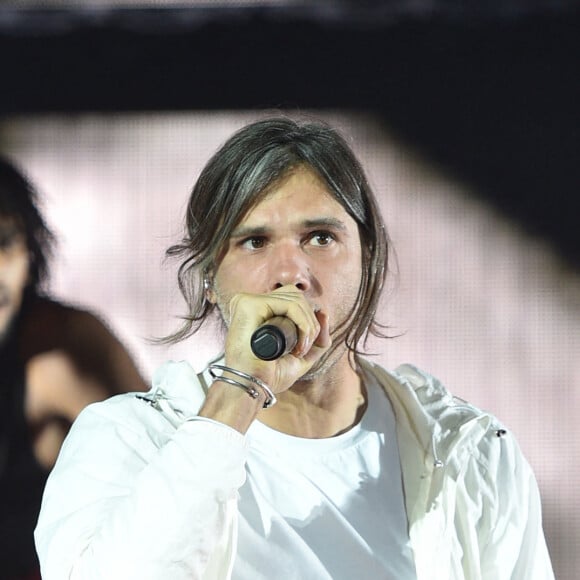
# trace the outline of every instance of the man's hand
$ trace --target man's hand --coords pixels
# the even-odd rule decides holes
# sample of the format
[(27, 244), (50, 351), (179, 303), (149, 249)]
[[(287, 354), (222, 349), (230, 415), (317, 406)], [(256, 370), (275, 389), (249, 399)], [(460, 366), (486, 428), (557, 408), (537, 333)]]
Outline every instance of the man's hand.
[[(225, 346), (225, 365), (258, 378), (269, 386), (275, 394), (283, 393), (309, 371), (331, 346), (328, 316), (316, 305), (311, 304), (303, 293), (293, 285), (287, 285), (267, 294), (252, 294), (242, 293), (234, 295), (229, 303), (229, 311), (223, 313), (228, 329)], [(244, 433), (260, 410), (263, 399), (254, 400), (241, 390), (222, 382), (218, 379), (209, 392), (205, 403), (199, 414), (223, 422)], [(274, 361), (264, 361), (255, 356), (251, 348), (251, 336), (256, 329), (275, 316), (283, 316), (291, 319), (298, 329), (298, 340), (294, 350)]]
[[(225, 365), (247, 373), (260, 379), (269, 385), (275, 393), (280, 393), (288, 389), (318, 361), (331, 345), (328, 320), (326, 314), (316, 305), (311, 304), (302, 292), (292, 285), (287, 285), (267, 294), (236, 294), (230, 301), (227, 321), (228, 327), (225, 349)], [(250, 342), (252, 334), (257, 328), (276, 316), (288, 317), (298, 328), (298, 342), (291, 352), (273, 361), (264, 361), (255, 356), (251, 349)]]

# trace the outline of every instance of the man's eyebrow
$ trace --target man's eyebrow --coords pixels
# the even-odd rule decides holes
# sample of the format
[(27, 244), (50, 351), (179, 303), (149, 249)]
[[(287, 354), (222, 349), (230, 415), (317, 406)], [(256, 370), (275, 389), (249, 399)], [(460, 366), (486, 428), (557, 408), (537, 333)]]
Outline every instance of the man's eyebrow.
[(306, 220), (303, 222), (303, 226), (308, 228), (319, 227), (327, 227), (333, 229), (344, 231), (348, 228), (342, 220), (336, 218), (328, 217), (321, 217), (323, 218), (318, 218)]
[(24, 233), (15, 221), (4, 220), (0, 218), (0, 248), (6, 248), (15, 242), (22, 241), (26, 242), (26, 238)]
[[(304, 221), (298, 225), (303, 228), (328, 228), (343, 231), (347, 230), (346, 224), (340, 219), (329, 217), (322, 217), (304, 220)], [(240, 238), (266, 236), (272, 232), (272, 228), (267, 226), (247, 226), (241, 225), (233, 230), (230, 237), (233, 238)]]
[(230, 237), (233, 238), (240, 238), (258, 236), (263, 236), (269, 233), (270, 229), (264, 226), (239, 226), (233, 230)]

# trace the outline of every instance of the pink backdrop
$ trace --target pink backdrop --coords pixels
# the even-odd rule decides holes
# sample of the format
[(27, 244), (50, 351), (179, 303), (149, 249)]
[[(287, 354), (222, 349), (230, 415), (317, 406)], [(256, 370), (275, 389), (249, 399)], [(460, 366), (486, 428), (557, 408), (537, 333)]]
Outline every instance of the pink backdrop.
[[(580, 373), (580, 277), (565, 266), (544, 242), (530, 237), (474, 197), (472, 192), (394, 141), (372, 116), (330, 112), (318, 115), (342, 128), (365, 164), (380, 201), (398, 258), (390, 289), (382, 308), (382, 318), (401, 337), (372, 345), (378, 360), (388, 367), (411, 361), (439, 377), (455, 394), (495, 413), (516, 435), (539, 480), (544, 504), (545, 527), (558, 578), (573, 580), (580, 565), (578, 550), (580, 491), (575, 482), (580, 473), (574, 459), (580, 455), (580, 435), (578, 381)], [(45, 197), (45, 215), (61, 241), (50, 287), (58, 297), (90, 307), (101, 314), (130, 348), (147, 377), (165, 358), (188, 359), (198, 370), (219, 348), (219, 341), (210, 332), (172, 348), (153, 346), (145, 339), (172, 331), (183, 308), (175, 284), (175, 264), (162, 262), (164, 249), (179, 238), (188, 191), (204, 163), (231, 132), (257, 116), (252, 113), (201, 114), (44, 116), (9, 119), (0, 124), (0, 148), (24, 166)]]

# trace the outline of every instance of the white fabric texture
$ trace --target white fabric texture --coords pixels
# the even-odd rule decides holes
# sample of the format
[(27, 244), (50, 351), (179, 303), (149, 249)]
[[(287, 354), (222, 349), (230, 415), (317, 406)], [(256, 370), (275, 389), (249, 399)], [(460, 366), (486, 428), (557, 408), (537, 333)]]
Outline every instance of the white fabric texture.
[[(47, 484), (36, 534), (43, 580), (151, 580), (232, 579), (240, 533), (246, 533), (243, 502), (246, 482), (252, 486), (252, 473), (248, 474), (251, 434), (245, 437), (224, 425), (195, 417), (203, 400), (207, 375), (198, 377), (187, 363), (167, 363), (157, 372), (152, 390), (147, 394), (124, 394), (86, 408), (75, 422)], [(418, 580), (551, 580), (553, 575), (542, 530), (538, 488), (532, 472), (511, 435), (497, 436), (500, 425), (488, 414), (454, 400), (438, 381), (408, 364), (391, 373), (362, 360), (363, 370), (383, 387), (394, 410), (410, 543)], [(367, 578), (365, 569), (356, 577)]]
[(368, 408), (359, 424), (347, 432), (331, 438), (312, 440), (289, 436), (255, 421), (248, 433), (247, 480), (240, 490), (238, 550), (232, 576), (234, 580), (306, 579), (349, 580), (360, 577), (362, 570), (367, 578), (396, 580), (415, 578), (414, 562), (409, 540), (393, 411), (384, 392), (370, 374), (365, 380), (368, 397)]

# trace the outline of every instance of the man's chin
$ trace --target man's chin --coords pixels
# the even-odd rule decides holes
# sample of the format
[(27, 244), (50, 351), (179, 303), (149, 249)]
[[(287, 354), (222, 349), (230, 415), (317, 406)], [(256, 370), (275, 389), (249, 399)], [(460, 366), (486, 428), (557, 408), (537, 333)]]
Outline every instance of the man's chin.
[(319, 379), (331, 371), (342, 358), (342, 357), (347, 355), (347, 349), (339, 347), (328, 353), (315, 363), (311, 369), (300, 378), (298, 382), (310, 382)]

